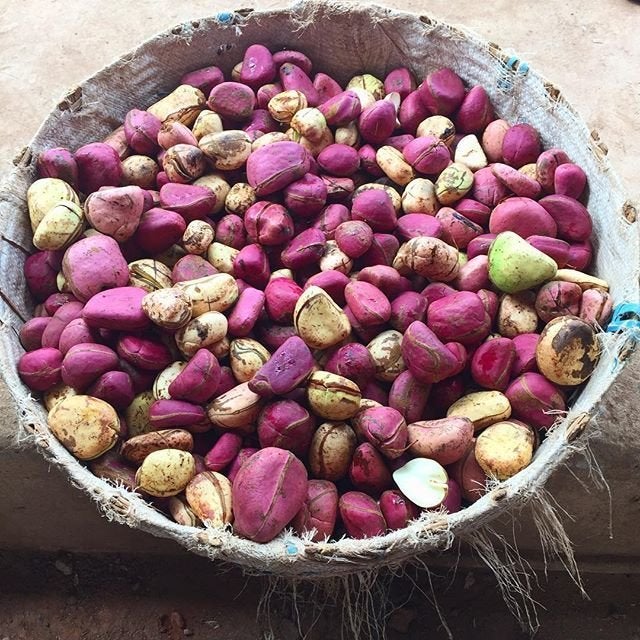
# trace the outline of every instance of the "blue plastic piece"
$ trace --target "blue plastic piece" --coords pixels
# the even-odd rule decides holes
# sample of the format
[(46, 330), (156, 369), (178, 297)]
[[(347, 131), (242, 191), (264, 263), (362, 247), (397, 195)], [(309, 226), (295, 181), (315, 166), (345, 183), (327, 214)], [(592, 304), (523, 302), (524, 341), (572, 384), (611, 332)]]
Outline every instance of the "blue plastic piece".
[(607, 328), (607, 332), (612, 333), (617, 333), (623, 331), (631, 332), (636, 338), (640, 338), (640, 303), (624, 302), (619, 304), (614, 308), (612, 318)]
[(234, 18), (234, 13), (232, 12), (220, 12), (217, 16), (217, 21), (223, 24), (229, 24), (233, 22)]
[(292, 556), (297, 555), (298, 551), (297, 547), (294, 543), (290, 542), (286, 542), (285, 545), (285, 550), (287, 555)]

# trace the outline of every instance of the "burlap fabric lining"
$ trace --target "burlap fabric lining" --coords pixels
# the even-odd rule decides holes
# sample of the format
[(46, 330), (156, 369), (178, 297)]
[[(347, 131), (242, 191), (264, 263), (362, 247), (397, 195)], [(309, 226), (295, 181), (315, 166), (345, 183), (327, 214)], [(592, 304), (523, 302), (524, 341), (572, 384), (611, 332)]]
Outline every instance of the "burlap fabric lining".
[(307, 578), (340, 576), (412, 560), (429, 551), (449, 549), (457, 538), (471, 542), (509, 590), (510, 578), (493, 547), (490, 521), (531, 501), (545, 551), (562, 554), (568, 567), (574, 567), (571, 548), (544, 486), (549, 476), (577, 450), (585, 451), (588, 433), (597, 428), (599, 401), (623, 366), (619, 351), (627, 342), (627, 335), (601, 334), (603, 353), (596, 371), (569, 412), (540, 447), (531, 465), (517, 476), (492, 488), (483, 499), (454, 515), (427, 514), (406, 529), (368, 540), (343, 539), (332, 543), (313, 543), (286, 532), (268, 544), (257, 544), (236, 537), (229, 531), (191, 528), (178, 525), (147, 505), (139, 496), (95, 477), (63, 448), (47, 429), (45, 409), (19, 380), (14, 364), (23, 352), (15, 333), (21, 318), (31, 318), (32, 306), (22, 275), (25, 254), (19, 247), (31, 248), (25, 192), (36, 176), (35, 159), (40, 150), (56, 145), (72, 148), (101, 139), (120, 124), (129, 108), (148, 106), (171, 90), (185, 71), (216, 63), (228, 73), (250, 43), (261, 42), (274, 49), (297, 48), (309, 55), (318, 68), (345, 82), (357, 72), (369, 72), (381, 77), (396, 66), (407, 65), (420, 79), (433, 69), (448, 65), (457, 71), (468, 85), (481, 84), (487, 88), (498, 114), (512, 122), (528, 122), (538, 129), (546, 147), (561, 147), (589, 175), (589, 209), (593, 218), (597, 248), (595, 272), (610, 283), (615, 301), (638, 301), (639, 245), (633, 204), (627, 200), (603, 150), (576, 113), (553, 85), (517, 60), (469, 32), (429, 18), (369, 5), (309, 3), (296, 5), (287, 11), (239, 12), (182, 24), (149, 40), (70, 92), (50, 114), (20, 158), (0, 195), (2, 234), (0, 265), (2, 276), (2, 373), (19, 407), (15, 440), (36, 445), (49, 462), (63, 469), (72, 483), (90, 495), (109, 519), (173, 540), (196, 553), (237, 564), (249, 570), (275, 575)]

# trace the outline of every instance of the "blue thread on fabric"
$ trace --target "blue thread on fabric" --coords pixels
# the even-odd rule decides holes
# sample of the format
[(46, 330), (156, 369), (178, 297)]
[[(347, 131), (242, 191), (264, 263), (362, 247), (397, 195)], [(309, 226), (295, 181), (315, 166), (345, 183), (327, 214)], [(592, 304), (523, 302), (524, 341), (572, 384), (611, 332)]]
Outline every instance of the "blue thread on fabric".
[(286, 554), (290, 556), (297, 555), (298, 551), (297, 547), (294, 543), (290, 542), (286, 542), (288, 543), (285, 543), (285, 548)]
[(606, 330), (609, 333), (617, 333), (623, 331), (630, 332), (635, 339), (640, 339), (640, 303), (630, 302), (623, 302), (615, 306), (613, 311), (612, 318)]
[(220, 12), (217, 16), (217, 21), (223, 24), (228, 24), (232, 22), (234, 18), (234, 13), (232, 12)]

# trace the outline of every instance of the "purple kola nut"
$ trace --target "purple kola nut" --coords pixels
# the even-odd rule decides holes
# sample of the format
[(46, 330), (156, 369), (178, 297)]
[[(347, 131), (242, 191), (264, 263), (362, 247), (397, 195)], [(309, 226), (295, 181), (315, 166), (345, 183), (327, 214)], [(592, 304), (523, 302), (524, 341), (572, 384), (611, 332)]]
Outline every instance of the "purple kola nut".
[(613, 308), (612, 296), (607, 292), (600, 289), (589, 289), (583, 292), (579, 313), (580, 318), (597, 328), (606, 326), (611, 316)]
[(488, 255), (489, 249), (493, 241), (497, 236), (497, 234), (482, 234), (472, 239), (467, 246), (467, 258), (471, 260), (476, 257), (483, 255)]
[(103, 143), (91, 143), (81, 147), (75, 152), (74, 156), (78, 169), (78, 185), (81, 192), (87, 194), (97, 191), (101, 186), (120, 186), (122, 178), (122, 169), (119, 154), (110, 146)]
[(570, 248), (569, 243), (558, 238), (552, 238), (547, 236), (537, 235), (526, 237), (527, 242), (535, 248), (549, 256), (555, 261), (559, 268), (563, 268), (566, 264), (568, 259)]
[(118, 339), (116, 347), (118, 355), (130, 364), (137, 368), (147, 371), (160, 371), (168, 366), (174, 359), (170, 351), (163, 343), (150, 339), (132, 335), (123, 335)]
[(375, 286), (365, 281), (351, 281), (345, 288), (345, 299), (353, 315), (356, 319), (358, 325), (364, 327), (376, 326), (388, 322), (391, 316), (391, 305), (388, 299), (382, 291)]
[(409, 370), (405, 370), (396, 378), (392, 384), (389, 392), (388, 403), (390, 407), (398, 411), (403, 417), (407, 424), (423, 419), (427, 406), (431, 389), (431, 385), (422, 383), (417, 380)]
[(156, 176), (156, 181), (157, 189), (162, 189), (165, 185), (170, 184), (179, 184), (177, 183), (171, 183), (165, 171), (159, 171)]
[(491, 208), (471, 198), (464, 198), (454, 204), (455, 210), (462, 214), (473, 222), (481, 226), (486, 227), (490, 218)]
[(63, 355), (58, 349), (45, 347), (26, 353), (20, 357), (17, 366), (18, 373), (21, 379), (28, 388), (34, 391), (45, 391), (57, 384), (61, 381), (61, 375), (63, 359)]
[(358, 129), (362, 138), (368, 143), (376, 145), (380, 144), (392, 134), (396, 125), (396, 106), (389, 100), (382, 99), (376, 102), (362, 111), (358, 120)]
[(475, 172), (473, 185), (470, 194), (471, 197), (488, 207), (492, 208), (509, 196), (509, 191), (502, 181), (497, 178), (490, 167), (485, 167)]
[(492, 322), (494, 322), (498, 311), (499, 303), (498, 295), (494, 291), (487, 289), (480, 289), (474, 293), (477, 294), (481, 301)]
[(71, 348), (77, 344), (86, 343), (92, 343), (96, 342), (96, 333), (86, 322), (83, 318), (77, 318), (66, 325), (60, 334), (58, 348), (65, 355)]
[(190, 254), (181, 258), (174, 266), (172, 270), (172, 280), (174, 284), (185, 281), (196, 279), (219, 273), (207, 260), (200, 256)]
[(112, 406), (118, 411), (123, 411), (133, 402), (135, 395), (133, 383), (130, 376), (126, 372), (120, 371), (108, 371), (99, 377), (91, 386), (87, 391), (88, 395), (103, 400)]
[(224, 245), (232, 247), (236, 249), (240, 249), (246, 244), (246, 234), (243, 220), (240, 216), (233, 214), (227, 214), (218, 221), (215, 231), (215, 241)]
[(235, 276), (255, 287), (264, 288), (269, 281), (270, 271), (269, 262), (266, 254), (263, 248), (258, 244), (250, 244), (242, 248), (236, 256), (233, 263)]
[(338, 226), (334, 235), (335, 240), (339, 248), (350, 258), (357, 258), (363, 255), (371, 246), (373, 239), (373, 232), (370, 226), (366, 222), (354, 220), (352, 221), (347, 221)]
[(487, 126), (482, 136), (482, 146), (487, 158), (490, 163), (499, 162), (503, 162), (502, 147), (504, 137), (510, 126), (504, 119), (498, 119), (490, 122)]
[(566, 163), (557, 167), (554, 176), (554, 190), (557, 195), (564, 195), (575, 199), (579, 199), (584, 191), (587, 183), (587, 178), (585, 173), (582, 168), (575, 164), (571, 163)]
[(317, 107), (320, 103), (320, 96), (308, 75), (299, 67), (295, 64), (286, 62), (279, 67), (279, 77), (284, 90), (297, 90), (306, 96), (309, 107)]
[(274, 62), (278, 68), (286, 63), (290, 63), (294, 64), (302, 70), (305, 74), (310, 75), (312, 70), (312, 61), (302, 52), (294, 50), (284, 50), (273, 53), (273, 58)]
[(320, 169), (325, 172), (334, 176), (343, 177), (347, 177), (352, 175), (359, 169), (360, 163), (360, 158), (357, 150), (345, 144), (332, 144), (324, 148), (317, 157), (317, 161)]
[(281, 259), (284, 266), (295, 271), (317, 264), (324, 253), (324, 248), (326, 244), (325, 234), (319, 229), (313, 227), (303, 231), (289, 242), (282, 252)]
[(290, 451), (301, 458), (307, 455), (316, 424), (314, 419), (307, 409), (297, 402), (290, 400), (281, 400), (266, 405), (259, 415), (257, 422), (257, 433), (261, 448), (276, 447)]
[(34, 317), (23, 324), (19, 331), (19, 340), (26, 352), (33, 351), (42, 347), (42, 335), (45, 329), (51, 320), (51, 317)]
[(569, 268), (581, 271), (585, 271), (590, 264), (593, 256), (593, 248), (589, 239), (583, 242), (570, 244), (569, 253), (567, 257), (566, 267)]
[(528, 176), (511, 166), (500, 163), (491, 164), (491, 169), (494, 175), (512, 192), (517, 196), (526, 197), (533, 199), (539, 198), (542, 190), (539, 183), (534, 179)]
[(372, 444), (368, 443), (362, 443), (355, 449), (348, 472), (349, 478), (353, 486), (357, 489), (375, 497), (380, 495), (384, 491), (388, 489), (393, 485), (391, 475), (382, 456)]
[(204, 463), (207, 469), (211, 471), (220, 472), (224, 471), (232, 462), (236, 458), (242, 447), (242, 437), (236, 433), (230, 432), (224, 432), (204, 457)]
[(147, 254), (155, 255), (163, 252), (181, 240), (186, 228), (185, 219), (179, 213), (159, 208), (152, 208), (142, 214), (139, 224), (133, 237), (140, 249)]
[(248, 120), (243, 126), (243, 130), (248, 133), (260, 132), (264, 134), (273, 132), (280, 131), (279, 124), (274, 120), (269, 112), (265, 109), (256, 109), (251, 114)]
[(254, 89), (258, 89), (261, 85), (272, 82), (276, 78), (277, 69), (271, 53), (264, 45), (258, 44), (253, 44), (248, 47), (245, 52), (240, 73), (240, 82), (245, 84)]
[(357, 119), (360, 115), (362, 110), (360, 101), (356, 93), (350, 90), (347, 90), (332, 97), (318, 106), (319, 109), (323, 114), (328, 125), (334, 127), (344, 126)]
[(78, 167), (73, 155), (67, 148), (54, 148), (43, 151), (38, 157), (38, 173), (39, 177), (59, 178), (74, 187), (78, 184)]
[(234, 508), (234, 532), (242, 537), (248, 538), (256, 542), (268, 542), (277, 536), (301, 509), (305, 501), (307, 492), (307, 472), (303, 464), (291, 452), (273, 447), (268, 447), (255, 453), (242, 465), (233, 481), (232, 499)]
[(124, 187), (105, 188), (89, 195), (84, 204), (84, 210), (86, 218), (90, 225), (99, 232), (112, 237), (119, 242), (123, 242), (132, 237), (137, 228), (144, 210), (145, 200), (145, 191), (137, 186), (126, 186)]
[(148, 292), (143, 288), (126, 286), (110, 289), (96, 294), (86, 303), (81, 315), (89, 327), (127, 331), (132, 331), (146, 328), (151, 323), (142, 308), (142, 300)]
[(29, 290), (36, 301), (41, 301), (57, 291), (57, 275), (60, 269), (63, 253), (60, 251), (39, 251), (27, 257), (24, 264), (24, 274), (26, 283)]
[(473, 258), (462, 265), (455, 281), (456, 288), (462, 291), (469, 291), (476, 292), (481, 289), (490, 288), (491, 284), (489, 277), (488, 257), (485, 255), (478, 255)]
[(219, 390), (221, 378), (221, 369), (217, 359), (208, 349), (199, 349), (168, 387), (169, 395), (175, 399), (184, 400), (195, 403), (204, 403), (211, 399)]
[(228, 334), (233, 337), (245, 337), (249, 335), (256, 325), (265, 306), (266, 293), (252, 287), (248, 287), (240, 293), (239, 297), (228, 318)]
[(256, 90), (257, 106), (260, 109), (266, 109), (269, 102), (273, 97), (284, 91), (280, 83), (267, 83)]
[(321, 105), (330, 99), (342, 93), (343, 89), (335, 80), (326, 74), (319, 72), (313, 77), (313, 85), (319, 95), (319, 106)]
[(60, 292), (51, 294), (44, 302), (44, 308), (48, 316), (53, 316), (59, 308), (68, 302), (78, 302), (73, 295), (69, 293), (62, 293)]
[(324, 175), (320, 175), (327, 188), (327, 203), (331, 204), (344, 202), (350, 198), (355, 189), (355, 185), (352, 178), (344, 177), (339, 177)]
[(415, 139), (415, 135), (407, 134), (392, 136), (386, 139), (383, 144), (387, 146), (390, 146), (402, 152), (407, 145)]
[(92, 343), (74, 345), (66, 354), (62, 362), (62, 379), (64, 383), (79, 391), (84, 390), (103, 374), (118, 367), (118, 355), (111, 349), (103, 345)]
[(249, 458), (259, 451), (259, 449), (252, 447), (244, 447), (239, 452), (232, 462), (226, 474), (229, 480), (233, 483), (240, 469)]
[(221, 69), (216, 66), (209, 66), (186, 73), (181, 78), (179, 84), (193, 86), (201, 90), (207, 96), (213, 88), (224, 81), (224, 75)]
[(376, 156), (376, 148), (369, 144), (361, 146), (358, 150), (359, 160), (361, 169), (362, 169), (374, 177), (381, 177), (385, 175), (383, 171), (378, 164)]
[(355, 342), (340, 346), (329, 358), (324, 365), (324, 370), (347, 378), (355, 382), (359, 386), (363, 386), (375, 377), (375, 364), (368, 349), (362, 344)]
[(511, 231), (524, 238), (534, 235), (543, 235), (556, 238), (557, 232), (557, 224), (551, 215), (537, 202), (529, 198), (513, 197), (502, 202), (495, 207), (490, 217), (489, 228), (490, 233), (500, 234), (505, 231)]
[(167, 209), (175, 212), (181, 215), (187, 223), (197, 219), (202, 219), (211, 214), (216, 204), (216, 196), (212, 190), (206, 187), (197, 185), (173, 183), (168, 183), (160, 187), (160, 205), (163, 209)]
[(465, 97), (465, 89), (461, 78), (452, 70), (448, 68), (442, 68), (429, 74), (416, 90), (425, 108), (433, 115), (441, 115), (448, 116), (456, 112), (462, 104)]
[(457, 482), (453, 478), (449, 478), (447, 482), (448, 486), (447, 494), (440, 506), (445, 509), (447, 513), (456, 513), (461, 510), (462, 504), (462, 492)]
[(374, 233), (371, 245), (367, 251), (360, 257), (360, 264), (364, 267), (368, 267), (378, 265), (391, 265), (399, 248), (400, 244), (399, 240), (393, 235), (385, 233)]
[(260, 342), (270, 351), (274, 351), (281, 347), (289, 338), (297, 336), (296, 330), (294, 326), (279, 326), (268, 323), (258, 325), (258, 333)]
[(406, 452), (408, 436), (407, 425), (403, 416), (398, 410), (387, 406), (366, 409), (357, 414), (358, 429), (370, 443), (376, 447), (384, 456), (390, 459), (394, 459)]
[(296, 282), (287, 278), (276, 278), (268, 283), (264, 291), (266, 312), (271, 320), (280, 324), (291, 324), (293, 320), (293, 314), (297, 301), (302, 294), (303, 290)]
[(325, 205), (327, 200), (327, 187), (323, 180), (319, 177), (308, 172), (307, 174), (286, 186), (283, 191), (284, 195), (284, 204), (291, 213), (299, 217), (307, 218), (312, 217), (319, 213)]
[(578, 316), (582, 297), (582, 290), (580, 286), (574, 283), (559, 281), (553, 281), (543, 285), (539, 290), (536, 297), (535, 304), (536, 314), (546, 323), (555, 318), (567, 315)]
[(408, 291), (397, 296), (391, 303), (391, 313), (389, 321), (393, 328), (403, 333), (413, 321), (425, 321), (428, 300), (418, 292)]
[(124, 131), (127, 143), (137, 154), (151, 156), (158, 150), (158, 134), (162, 124), (159, 118), (149, 112), (136, 109), (132, 109), (126, 114), (124, 124)]
[(350, 278), (346, 275), (340, 272), (333, 270), (317, 273), (307, 280), (304, 286), (305, 289), (311, 286), (316, 286), (326, 291), (338, 306), (344, 306), (346, 303), (344, 293), (346, 285), (350, 282)]
[(536, 178), (545, 193), (553, 193), (555, 185), (555, 173), (558, 167), (571, 161), (568, 156), (563, 150), (556, 148), (552, 148), (542, 152), (536, 160)]
[(403, 148), (402, 152), (407, 162), (417, 171), (423, 174), (438, 174), (451, 163), (451, 152), (445, 143), (439, 138), (435, 136), (422, 136), (416, 138), (410, 142)]
[(427, 300), (428, 305), (436, 301), (453, 294), (457, 291), (452, 287), (444, 283), (438, 282), (434, 282), (429, 284), (421, 291), (421, 295)]
[(103, 235), (95, 235), (78, 241), (66, 250), (62, 263), (62, 271), (69, 288), (78, 300), (86, 301), (97, 293), (105, 289), (127, 286), (129, 279), (128, 265), (122, 254), (118, 244), (113, 238)]
[(556, 223), (558, 237), (569, 242), (582, 242), (590, 238), (593, 229), (591, 218), (586, 208), (578, 201), (573, 198), (563, 195), (549, 195), (539, 201), (540, 205), (546, 210)]
[(389, 232), (394, 230), (397, 224), (397, 215), (391, 198), (387, 192), (381, 189), (367, 189), (355, 195), (352, 202), (351, 213), (352, 219), (364, 221), (371, 227), (374, 232)]
[(402, 101), (398, 114), (398, 119), (403, 129), (406, 133), (415, 134), (419, 124), (427, 118), (433, 115), (429, 109), (425, 107), (417, 90), (412, 92)]
[(375, 401), (382, 405), (388, 405), (388, 394), (385, 387), (382, 384), (372, 380), (365, 385), (362, 389), (362, 399), (370, 399)]
[(277, 246), (288, 242), (294, 235), (294, 226), (292, 218), (285, 207), (280, 204), (267, 201), (258, 201), (249, 207), (244, 215), (244, 225), (250, 241), (266, 246)]
[(154, 402), (149, 409), (149, 422), (153, 430), (157, 430), (177, 427), (188, 428), (195, 425), (199, 425), (207, 420), (204, 408), (200, 406), (186, 401), (169, 399), (170, 400), (161, 399)]
[(331, 240), (335, 239), (335, 232), (339, 225), (350, 220), (350, 210), (343, 204), (336, 203), (325, 206), (315, 219), (312, 226), (321, 230), (324, 234), (327, 240)]
[(466, 95), (456, 115), (455, 120), (456, 132), (464, 134), (481, 133), (484, 129), (494, 118), (494, 111), (488, 95), (485, 89), (478, 85), (473, 87)]
[(539, 135), (536, 129), (530, 125), (526, 124), (516, 124), (508, 129), (503, 139), (502, 152), (503, 158), (505, 163), (517, 169), (527, 164), (536, 162), (541, 152), (541, 144)]
[(389, 300), (392, 300), (402, 293), (412, 289), (411, 280), (402, 276), (394, 269), (387, 265), (375, 265), (377, 266), (365, 267), (359, 272), (357, 277), (359, 281), (368, 282), (376, 287), (386, 295)]
[(558, 388), (539, 373), (529, 372), (522, 375), (515, 379), (507, 389), (505, 393), (511, 404), (513, 417), (519, 418), (529, 425), (539, 428), (548, 428), (561, 416), (566, 409), (564, 397)]
[(301, 536), (315, 530), (311, 540), (315, 542), (320, 542), (329, 538), (332, 534), (336, 523), (338, 504), (338, 492), (334, 483), (327, 480), (313, 479), (308, 481), (306, 499), (301, 509), (292, 521), (292, 525), (297, 534)]
[(483, 233), (483, 228), (479, 225), (466, 218), (464, 215), (449, 207), (442, 207), (436, 214), (435, 219), (441, 223), (442, 232), (440, 237), (448, 243), (460, 249), (465, 249), (471, 240)]
[(537, 371), (536, 350), (540, 335), (536, 333), (525, 333), (515, 336), (512, 340), (515, 350), (515, 358), (513, 364), (511, 373), (512, 377), (519, 376), (525, 373)]
[(471, 360), (471, 374), (474, 381), (482, 388), (502, 391), (507, 388), (511, 377), (511, 373), (516, 354), (515, 347), (512, 340), (500, 337), (486, 341), (476, 349)]
[(340, 516), (347, 533), (351, 538), (360, 539), (383, 535), (387, 528), (386, 522), (376, 501), (365, 493), (357, 491), (350, 491), (343, 494), (340, 498), (338, 505)]
[(467, 291), (461, 291), (434, 302), (429, 305), (427, 312), (427, 324), (442, 341), (455, 341), (467, 345), (474, 344), (487, 337), (491, 328), (491, 319), (487, 313), (481, 300), (475, 293)]
[(245, 84), (234, 82), (222, 82), (214, 87), (210, 93), (207, 102), (207, 106), (222, 117), (230, 120), (234, 122), (247, 120), (250, 116), (256, 105), (256, 99), (253, 90)]
[(405, 528), (410, 522), (418, 518), (419, 514), (419, 508), (410, 501), (399, 490), (387, 490), (382, 493), (379, 500), (379, 506), (389, 530), (397, 530)]
[(42, 332), (41, 341), (43, 347), (59, 348), (59, 342), (61, 334), (68, 324), (74, 320), (81, 317), (83, 304), (77, 301), (71, 301), (58, 308), (51, 318), (49, 322)]
[(259, 148), (251, 153), (246, 163), (247, 181), (259, 197), (265, 196), (274, 193), (283, 189), (288, 185), (303, 177), (309, 170), (311, 166), (309, 154), (305, 149), (295, 142), (282, 141), (273, 143)]
[(384, 85), (385, 93), (388, 94), (394, 92), (399, 94), (402, 99), (406, 98), (410, 93), (416, 89), (416, 81), (411, 71), (405, 67), (400, 67), (389, 72), (384, 79)]
[(292, 336), (286, 340), (273, 354), (269, 360), (263, 365), (249, 382), (249, 389), (260, 396), (267, 397), (274, 395), (284, 395), (302, 383), (314, 369), (315, 361), (311, 352), (308, 347), (300, 337)]

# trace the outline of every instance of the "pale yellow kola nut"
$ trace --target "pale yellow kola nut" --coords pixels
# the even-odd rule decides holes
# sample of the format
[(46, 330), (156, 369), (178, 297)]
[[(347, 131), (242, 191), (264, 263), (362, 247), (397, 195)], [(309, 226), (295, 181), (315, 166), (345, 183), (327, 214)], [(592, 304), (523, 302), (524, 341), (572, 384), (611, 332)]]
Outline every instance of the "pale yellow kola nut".
[(217, 133), (208, 134), (199, 140), (198, 144), (200, 148), (216, 169), (226, 171), (239, 169), (243, 167), (252, 150), (252, 142), (250, 136), (245, 132), (241, 130), (228, 130)]
[(195, 121), (200, 112), (203, 110), (206, 100), (204, 94), (198, 88), (188, 85), (181, 85), (168, 95), (146, 109), (158, 118), (163, 122), (170, 119), (178, 121), (190, 127)]
[(160, 170), (158, 163), (153, 159), (147, 156), (139, 155), (132, 155), (123, 160), (121, 164), (123, 174), (122, 185), (133, 185), (138, 186), (144, 189), (155, 189), (157, 175)]
[(360, 102), (362, 111), (373, 105), (377, 100), (375, 96), (369, 91), (360, 87), (353, 87), (348, 90), (355, 92)]
[(425, 178), (415, 178), (405, 186), (402, 196), (402, 210), (405, 214), (410, 213), (425, 213), (431, 215), (435, 215), (439, 209), (440, 205), (436, 196), (434, 183), (430, 180)]
[(470, 134), (463, 137), (457, 144), (454, 156), (454, 162), (466, 165), (472, 171), (476, 171), (487, 166), (488, 162), (485, 154), (478, 139), (474, 134)]
[(352, 147), (357, 147), (360, 141), (360, 137), (356, 122), (352, 122), (337, 128), (336, 129), (334, 139), (335, 144), (343, 144)]
[(512, 338), (518, 335), (526, 333), (535, 333), (539, 322), (535, 307), (535, 294), (529, 290), (514, 294), (504, 294), (500, 300), (496, 321), (497, 330), (503, 337)]
[(351, 325), (346, 315), (342, 310), (324, 290), (316, 286), (310, 286), (302, 293), (295, 306), (293, 316), (293, 322), (298, 334), (311, 349), (326, 349), (336, 344), (348, 336), (351, 330)]
[(168, 249), (161, 253), (154, 256), (155, 260), (160, 262), (170, 269), (172, 269), (179, 260), (187, 254), (183, 247), (175, 244)]
[(153, 395), (156, 400), (165, 399), (171, 399), (168, 389), (173, 380), (180, 374), (187, 364), (186, 362), (176, 361), (169, 365), (158, 374), (154, 382), (152, 391)]
[(294, 275), (292, 270), (287, 268), (282, 268), (284, 269), (279, 269), (272, 272), (270, 276), (269, 281), (271, 281), (280, 278), (284, 278), (294, 280)]
[(32, 230), (35, 231), (46, 214), (57, 204), (62, 201), (71, 201), (78, 205), (81, 203), (76, 192), (69, 184), (62, 180), (57, 178), (42, 178), (33, 182), (27, 190), (27, 203)]
[(364, 74), (360, 75), (357, 75), (351, 78), (346, 86), (346, 90), (363, 90), (369, 92), (376, 101), (384, 98), (386, 94), (383, 81), (370, 74)]
[(469, 419), (474, 425), (474, 429), (476, 432), (494, 423), (505, 420), (511, 416), (511, 406), (507, 397), (502, 393), (498, 391), (482, 391), (468, 394), (459, 399), (450, 406), (447, 412), (447, 417), (457, 416)]
[(167, 329), (174, 330), (184, 326), (190, 321), (192, 315), (191, 308), (191, 303), (189, 298), (184, 291), (171, 286), (171, 288), (161, 289), (148, 293), (142, 300), (142, 306), (143, 310), (149, 319), (156, 325)]
[(253, 141), (252, 146), (252, 152), (264, 146), (277, 142), (286, 141), (290, 140), (289, 136), (283, 132), (271, 132), (259, 137)]
[(224, 429), (232, 429), (247, 433), (255, 431), (255, 422), (262, 407), (262, 398), (250, 390), (247, 382), (240, 384), (214, 399), (207, 407), (207, 414), (210, 420), (214, 425)]
[(295, 90), (287, 90), (273, 96), (269, 101), (267, 105), (267, 109), (275, 121), (282, 123), (289, 124), (296, 113), (301, 110), (307, 108), (308, 104), (306, 97), (302, 92)]
[(529, 465), (533, 457), (534, 445), (534, 437), (532, 429), (516, 422), (502, 421), (487, 427), (477, 438), (475, 449), (476, 460), (487, 476), (501, 480), (505, 480), (511, 477)]
[(192, 183), (196, 186), (202, 186), (211, 190), (216, 197), (216, 202), (212, 210), (213, 214), (221, 212), (223, 209), (225, 200), (231, 188), (231, 186), (224, 176), (218, 173), (212, 173), (210, 174), (205, 174)]
[(114, 408), (103, 400), (85, 395), (68, 396), (56, 403), (48, 415), (48, 424), (52, 433), (72, 455), (81, 460), (90, 460), (98, 457), (113, 447), (117, 442), (120, 429), (120, 421)]
[(206, 135), (223, 131), (223, 125), (220, 116), (215, 112), (205, 109), (199, 113), (193, 125), (192, 130), (193, 135), (198, 141)]
[(441, 204), (447, 206), (452, 204), (463, 198), (469, 191), (473, 184), (473, 173), (466, 165), (456, 162), (454, 162), (442, 171), (435, 183), (436, 189), (436, 196)]
[(340, 249), (335, 241), (329, 240), (325, 245), (323, 257), (320, 259), (319, 266), (321, 271), (329, 271), (334, 270), (345, 274), (349, 274), (353, 267), (353, 260)]
[(193, 220), (188, 225), (182, 237), (182, 243), (186, 251), (191, 254), (200, 255), (205, 254), (213, 241), (215, 236), (214, 228), (208, 223), (202, 220)]
[(165, 429), (157, 430), (131, 437), (124, 442), (120, 449), (120, 455), (130, 462), (136, 465), (141, 465), (147, 456), (156, 451), (170, 449), (175, 449), (192, 452), (194, 444), (192, 434), (184, 429), (175, 429)]
[(207, 248), (207, 261), (220, 272), (232, 275), (234, 274), (234, 261), (239, 252), (239, 250), (227, 245), (218, 242), (214, 242)]
[(444, 116), (437, 115), (428, 117), (419, 124), (417, 128), (416, 137), (430, 136), (434, 136), (442, 140), (447, 146), (451, 146), (455, 138), (456, 131), (453, 122)]
[(330, 420), (345, 420), (354, 416), (359, 410), (361, 399), (361, 393), (357, 384), (342, 376), (324, 371), (318, 371), (311, 374), (307, 382), (307, 396), (310, 408), (314, 413), (322, 418)]
[(136, 483), (138, 488), (150, 495), (156, 497), (166, 497), (175, 495), (183, 491), (195, 474), (196, 470), (195, 460), (191, 453), (175, 449), (163, 449), (149, 454), (144, 460), (136, 473)]
[(33, 236), (33, 244), (37, 249), (54, 251), (64, 249), (77, 240), (84, 228), (84, 214), (82, 208), (77, 204), (71, 201), (60, 201), (47, 212), (38, 226)]
[(185, 490), (185, 496), (189, 506), (195, 515), (208, 527), (221, 527), (233, 521), (232, 498), (232, 484), (223, 474), (209, 471), (199, 473), (190, 481)]
[(270, 359), (271, 355), (269, 351), (261, 344), (257, 340), (248, 338), (238, 338), (231, 341), (229, 349), (230, 366), (236, 380), (241, 383), (250, 381), (260, 368)]
[(332, 131), (328, 128), (323, 131), (322, 137), (316, 141), (312, 141), (307, 138), (296, 133), (297, 139), (293, 138), (292, 139), (297, 142), (311, 153), (314, 158), (318, 156), (324, 149), (334, 143), (334, 137)]
[(128, 427), (129, 434), (129, 438), (146, 433), (150, 432), (152, 429), (149, 416), (149, 410), (151, 406), (156, 400), (152, 391), (145, 391), (136, 395), (131, 403), (127, 408), (124, 415), (126, 423)]
[(386, 175), (391, 180), (395, 183), (403, 186), (409, 184), (416, 176), (414, 169), (404, 158), (403, 153), (389, 145), (378, 147), (376, 154), (376, 161), (380, 168)]
[(232, 185), (224, 200), (224, 207), (227, 212), (238, 215), (242, 217), (246, 212), (257, 200), (255, 189), (246, 183), (239, 182)]
[(230, 341), (227, 335), (225, 337), (211, 345), (208, 350), (215, 355), (218, 360), (221, 360), (228, 357), (230, 353)]
[(178, 496), (174, 496), (168, 499), (168, 508), (171, 515), (176, 522), (184, 526), (197, 527), (201, 526), (203, 524), (191, 509), (184, 499)]
[(56, 277), (56, 285), (59, 292), (64, 293), (71, 293), (67, 280), (61, 270)]
[(129, 285), (142, 288), (149, 292), (165, 288), (171, 287), (173, 283), (171, 269), (161, 262), (153, 259), (142, 259), (129, 263), (128, 267), (129, 273)]
[(199, 349), (210, 347), (221, 340), (226, 336), (228, 325), (227, 318), (220, 312), (213, 311), (206, 312), (191, 320), (183, 327), (178, 330), (175, 335), (175, 341), (178, 348), (185, 356), (190, 357), (194, 355)]
[(174, 286), (184, 291), (191, 301), (193, 318), (195, 318), (210, 311), (223, 312), (235, 303), (239, 294), (237, 283), (231, 275), (223, 273), (220, 273), (178, 283)]
[(518, 170), (519, 172), (532, 179), (537, 181), (537, 163), (531, 163), (522, 166)]
[(374, 362), (376, 370), (375, 376), (378, 380), (386, 382), (392, 382), (407, 368), (401, 354), (402, 334), (395, 330), (388, 330), (382, 332), (366, 345)]
[(319, 142), (323, 137), (328, 127), (325, 117), (319, 109), (312, 107), (309, 107), (299, 110), (295, 113), (290, 122), (290, 126), (298, 133), (312, 142)]
[(71, 387), (63, 383), (59, 383), (51, 388), (43, 394), (43, 399), (45, 406), (48, 411), (51, 411), (57, 403), (69, 397), (78, 395), (77, 391)]
[(601, 289), (605, 291), (609, 291), (609, 286), (606, 281), (595, 276), (571, 269), (558, 269), (553, 279), (578, 284), (583, 291), (594, 288)]
[(352, 457), (357, 445), (357, 438), (355, 433), (349, 425), (343, 422), (328, 422), (320, 425), (313, 435), (308, 456), (312, 478), (328, 480), (334, 482), (344, 478), (347, 474)]

